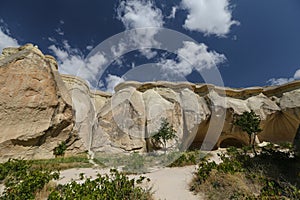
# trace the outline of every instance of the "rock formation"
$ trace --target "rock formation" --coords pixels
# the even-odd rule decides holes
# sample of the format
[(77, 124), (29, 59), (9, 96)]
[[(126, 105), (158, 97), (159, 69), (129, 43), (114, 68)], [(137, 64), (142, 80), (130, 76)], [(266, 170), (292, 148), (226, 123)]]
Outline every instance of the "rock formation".
[(262, 118), (261, 127), (263, 131), (257, 135), (260, 141), (268, 141), (277, 143), (292, 142), (296, 134), (300, 121), (300, 81), (296, 81), (282, 86), (266, 87), (258, 87), (239, 89), (223, 88), (205, 84), (154, 82), (149, 83), (127, 82), (119, 84), (115, 89), (115, 93), (98, 113), (97, 118), (96, 128), (92, 136), (94, 139), (91, 147), (95, 151), (106, 151), (114, 149), (125, 151), (139, 150), (144, 151), (150, 146), (145, 139), (159, 128), (161, 117), (167, 118), (173, 125), (177, 133), (181, 149), (185, 149), (189, 147), (209, 149), (221, 146), (225, 147), (229, 145), (241, 145), (248, 144), (248, 139), (247, 134), (242, 132), (241, 129), (233, 125), (234, 116), (239, 115), (246, 111), (254, 110)]
[(57, 65), (55, 59), (50, 56), (45, 56), (36, 48), (31, 45), (26, 45), (19, 48), (8, 48), (4, 49), (0, 58), (0, 132), (0, 162), (11, 158), (23, 158), (28, 159), (53, 158), (53, 149), (63, 141), (67, 142), (69, 149), (77, 150), (81, 147), (74, 143), (78, 135), (74, 127), (74, 118), (71, 99), (67, 90), (57, 70)]
[(68, 151), (72, 153), (78, 151), (90, 150), (92, 152), (113, 152), (150, 151), (153, 145), (149, 139), (153, 133), (159, 129), (162, 118), (167, 118), (177, 132), (177, 139), (169, 142), (169, 146), (176, 146), (180, 149), (194, 148), (209, 149), (231, 145), (241, 146), (248, 143), (248, 135), (239, 128), (233, 125), (235, 115), (239, 115), (246, 111), (254, 110), (262, 119), (261, 124), (263, 131), (258, 134), (259, 141), (268, 141), (277, 143), (288, 142), (293, 142), (300, 123), (300, 81), (295, 81), (281, 86), (263, 87), (256, 87), (241, 89), (223, 88), (207, 84), (156, 82), (141, 83), (137, 82), (127, 82), (119, 84), (115, 89), (114, 94), (91, 90), (86, 81), (74, 76), (66, 75), (60, 75), (57, 70), (57, 64), (53, 57), (44, 55), (36, 48), (30, 45), (18, 48), (6, 48), (0, 57), (0, 156), (0, 161), (10, 158), (53, 158), (53, 149), (62, 141), (68, 141)]
[(93, 132), (93, 126), (95, 122), (96, 118), (96, 113), (101, 109), (111, 96), (111, 94), (100, 91), (91, 91), (87, 83), (87, 82), (78, 77), (67, 75), (60, 75), (65, 84), (69, 92), (69, 94), (72, 100), (72, 105), (75, 111), (75, 126), (78, 131), (79, 136), (84, 145), (84, 149), (89, 150), (91, 143), (91, 136)]

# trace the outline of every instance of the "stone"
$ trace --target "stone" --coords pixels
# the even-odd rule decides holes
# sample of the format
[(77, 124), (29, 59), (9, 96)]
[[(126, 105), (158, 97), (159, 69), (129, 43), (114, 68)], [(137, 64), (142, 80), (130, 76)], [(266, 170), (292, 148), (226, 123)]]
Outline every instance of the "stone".
[[(105, 135), (106, 143), (118, 148), (129, 152), (133, 150), (147, 151), (151, 150), (151, 144), (148, 138), (154, 132), (159, 129), (161, 118), (167, 118), (176, 131), (180, 149), (195, 148), (205, 150), (210, 150), (219, 147), (231, 145), (240, 146), (249, 144), (249, 139), (247, 134), (238, 127), (233, 124), (236, 115), (240, 115), (245, 111), (253, 110), (261, 119), (261, 128), (264, 130), (257, 135), (256, 142), (263, 141), (276, 143), (293, 142), (300, 120), (299, 116), (300, 112), (300, 81), (292, 82), (282, 86), (260, 87), (255, 87), (239, 89), (224, 88), (206, 84), (179, 83), (161, 82), (152, 82), (142, 83), (130, 81), (119, 84), (115, 89), (115, 93), (112, 97), (116, 102), (120, 102), (117, 107), (112, 106), (112, 102), (108, 101), (98, 113), (97, 129), (102, 130), (92, 134), (94, 138), (101, 138), (101, 135)], [(137, 139), (129, 136), (132, 135), (139, 136), (138, 148), (123, 148), (127, 146), (133, 147), (133, 141)], [(92, 146), (93, 150), (101, 149), (101, 144), (95, 142)], [(120, 145), (120, 140), (111, 135), (118, 135), (118, 133), (122, 135), (122, 145)], [(128, 98), (130, 95), (138, 93), (139, 98)], [(121, 125), (128, 128), (122, 131), (117, 127)], [(172, 141), (167, 145), (174, 146), (176, 142)]]
[(62, 74), (61, 77), (67, 89), (69, 95), (72, 101), (72, 106), (75, 111), (75, 128), (77, 129), (79, 137), (83, 144), (84, 149), (90, 149), (91, 143), (91, 138), (93, 130), (93, 125), (95, 124), (97, 113), (111, 97), (111, 94), (99, 91), (91, 90), (88, 85), (86, 81), (80, 78), (75, 76), (67, 75)]
[(74, 128), (74, 118), (71, 100), (68, 92), (63, 83), (57, 70), (57, 65), (54, 59), (49, 56), (45, 56), (37, 48), (29, 44), (19, 48), (12, 48), (4, 49), (0, 58), (0, 132), (0, 161), (5, 161), (10, 158), (36, 159), (45, 158), (54, 158), (53, 150), (60, 142), (66, 141), (68, 146), (72, 146), (77, 139), (77, 134)]
[(183, 150), (190, 148), (206, 150), (233, 145), (240, 146), (249, 144), (249, 136), (233, 123), (236, 116), (251, 110), (260, 116), (262, 132), (257, 135), (256, 142), (262, 141), (275, 143), (294, 142), (300, 122), (300, 81), (295, 81), (279, 86), (256, 87), (236, 89), (216, 86), (209, 84), (196, 84), (185, 82), (166, 82), (162, 81), (141, 83), (133, 81), (121, 83), (115, 87), (115, 94), (90, 89), (87, 82), (76, 76), (59, 74), (57, 63), (53, 57), (43, 55), (41, 51), (31, 45), (26, 45), (19, 48), (5, 48), (0, 56), (0, 156), (0, 162), (12, 158), (19, 158), (32, 159), (53, 157), (53, 149), (61, 142), (65, 140), (68, 144), (67, 155), (87, 150), (91, 153), (129, 153), (134, 151), (143, 152), (152, 151), (154, 145), (150, 138), (159, 129), (162, 118), (166, 118), (176, 132), (177, 138), (168, 142), (167, 146)]

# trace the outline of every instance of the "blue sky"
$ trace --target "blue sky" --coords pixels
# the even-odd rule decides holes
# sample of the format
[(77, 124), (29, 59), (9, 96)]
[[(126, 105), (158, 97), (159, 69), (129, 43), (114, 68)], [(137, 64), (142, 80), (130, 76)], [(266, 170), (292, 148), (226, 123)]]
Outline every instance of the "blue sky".
[[(7, 46), (16, 46), (28, 43), (36, 44), (45, 53), (55, 56), (59, 63), (59, 72), (79, 75), (93, 84), (93, 76), (101, 81), (100, 88), (111, 91), (114, 85), (137, 75), (125, 76), (128, 71), (140, 71), (139, 76), (148, 76), (155, 73), (154, 67), (148, 66), (140, 67), (140, 65), (155, 62), (161, 66), (168, 76), (175, 72), (190, 82), (202, 82), (201, 70), (215, 67), (219, 69), (225, 86), (234, 87), (260, 86), (274, 84), (281, 84), (300, 78), (300, 0), (294, 0), (177, 0), (173, 1), (161, 0), (152, 1), (138, 0), (117, 1), (113, 0), (91, 0), (87, 1), (79, 0), (53, 0), (49, 1), (27, 0), (5, 0), (0, 2), (0, 50)], [(100, 66), (109, 62), (106, 54), (94, 56), (94, 61), (87, 60), (87, 56), (98, 44), (123, 31), (142, 27), (155, 27), (172, 29), (188, 36), (199, 43), (185, 42), (175, 53), (166, 55), (164, 51), (157, 51), (153, 49), (139, 50), (129, 53), (125, 53), (119, 49), (120, 58), (107, 67), (104, 72), (99, 72)], [(132, 36), (136, 38), (143, 37), (143, 43), (154, 45), (157, 32), (148, 31)], [(177, 52), (187, 58), (188, 63), (175, 56)], [(156, 79), (163, 79), (162, 75)], [(129, 47), (124, 44), (125, 49)], [(157, 74), (161, 74), (160, 70)]]

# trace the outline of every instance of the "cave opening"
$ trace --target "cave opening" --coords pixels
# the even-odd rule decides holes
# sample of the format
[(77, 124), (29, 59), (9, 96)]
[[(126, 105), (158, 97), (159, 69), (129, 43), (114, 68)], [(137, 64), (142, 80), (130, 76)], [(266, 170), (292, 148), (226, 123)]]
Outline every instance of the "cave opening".
[(228, 139), (223, 139), (225, 140), (221, 141), (219, 147), (222, 148), (227, 148), (232, 146), (235, 147), (240, 148), (246, 145), (244, 142), (234, 138), (226, 138)]

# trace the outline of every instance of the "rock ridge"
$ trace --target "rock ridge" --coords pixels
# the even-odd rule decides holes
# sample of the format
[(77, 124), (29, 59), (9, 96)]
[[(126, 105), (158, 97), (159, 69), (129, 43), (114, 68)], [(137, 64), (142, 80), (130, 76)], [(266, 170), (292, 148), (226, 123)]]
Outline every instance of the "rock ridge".
[(236, 88), (221, 87), (208, 84), (197, 84), (185, 82), (167, 82), (163, 81), (142, 83), (133, 81), (124, 82), (116, 86), (113, 94), (91, 89), (86, 81), (76, 76), (59, 74), (56, 60), (51, 56), (45, 55), (35, 46), (29, 44), (19, 48), (5, 48), (0, 56), (0, 149), (0, 162), (12, 158), (23, 158), (27, 159), (50, 158), (54, 157), (53, 150), (61, 141), (67, 142), (68, 146), (67, 153), (71, 154), (88, 150), (92, 153), (102, 152), (111, 153), (131, 152), (135, 151), (144, 152), (151, 151), (155, 146), (149, 138), (160, 126), (161, 118), (167, 118), (176, 131), (177, 139), (169, 142), (168, 146), (176, 146), (183, 150), (190, 148), (203, 149), (210, 149), (232, 145), (239, 146), (249, 144), (247, 134), (233, 124), (234, 117), (246, 111), (252, 110), (262, 118), (261, 127), (263, 131), (258, 134), (258, 140), (278, 143), (293, 142), (300, 123), (300, 81), (295, 81), (279, 86)]

